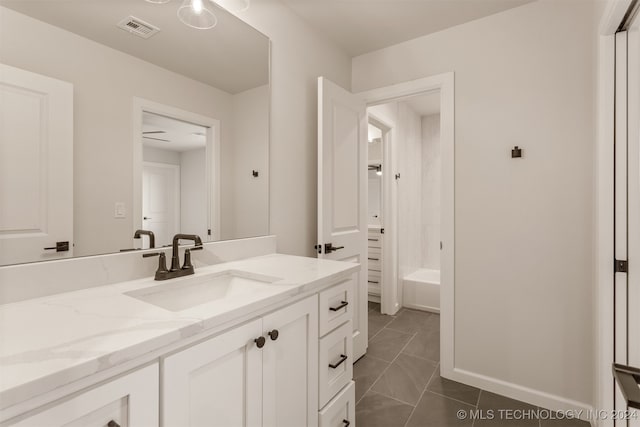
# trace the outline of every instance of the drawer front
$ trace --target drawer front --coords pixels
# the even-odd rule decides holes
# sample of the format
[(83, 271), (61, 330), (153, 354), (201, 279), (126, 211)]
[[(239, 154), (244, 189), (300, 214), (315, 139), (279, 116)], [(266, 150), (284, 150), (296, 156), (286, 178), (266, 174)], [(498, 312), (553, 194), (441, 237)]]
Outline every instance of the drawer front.
[(348, 386), (341, 390), (319, 413), (319, 427), (355, 427), (355, 382), (351, 381)]
[(14, 423), (9, 421), (8, 425), (14, 427), (29, 427), (56, 426), (85, 427), (89, 426), (104, 427), (110, 423), (124, 427), (146, 427), (159, 425), (159, 367), (156, 363), (101, 385), (82, 393), (32, 416)]
[(349, 321), (340, 327), (321, 339), (319, 345), (319, 408), (323, 408), (341, 389), (351, 382), (353, 375), (353, 358), (352, 339), (353, 329), (351, 321)]
[(352, 277), (324, 291), (319, 294), (319, 335), (323, 336), (347, 321), (352, 319), (354, 307), (353, 302), (353, 293), (354, 281)]
[(371, 248), (381, 248), (382, 246), (382, 235), (379, 233), (375, 233), (369, 232), (368, 237), (368, 247)]
[(368, 284), (371, 285), (380, 285), (381, 283), (381, 273), (380, 271), (368, 270)]

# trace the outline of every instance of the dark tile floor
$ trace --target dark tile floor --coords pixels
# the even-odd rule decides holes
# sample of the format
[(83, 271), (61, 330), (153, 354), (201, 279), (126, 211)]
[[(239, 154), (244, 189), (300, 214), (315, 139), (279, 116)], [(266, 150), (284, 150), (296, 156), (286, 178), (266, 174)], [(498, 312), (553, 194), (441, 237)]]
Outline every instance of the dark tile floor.
[[(369, 345), (367, 354), (354, 365), (354, 377), (356, 384), (356, 423), (358, 427), (447, 427), (451, 426), (470, 427), (525, 427), (529, 426), (588, 427), (588, 423), (575, 420), (550, 421), (535, 419), (512, 420), (498, 415), (504, 410), (525, 410), (517, 414), (535, 415), (536, 407), (482, 390), (442, 378), (439, 374), (439, 315), (402, 308), (396, 316), (381, 315), (379, 304), (369, 302)], [(469, 418), (472, 410), (488, 418), (492, 412), (493, 419), (474, 419)], [(458, 416), (459, 411), (463, 411), (467, 418)]]

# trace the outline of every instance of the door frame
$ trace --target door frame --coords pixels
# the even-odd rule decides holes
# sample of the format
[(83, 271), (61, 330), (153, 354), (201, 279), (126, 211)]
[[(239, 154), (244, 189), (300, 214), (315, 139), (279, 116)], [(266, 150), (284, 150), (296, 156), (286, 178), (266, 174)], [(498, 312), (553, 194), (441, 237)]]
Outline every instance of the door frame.
[(382, 118), (367, 110), (368, 122), (382, 131), (382, 193), (381, 198), (384, 235), (382, 239), (382, 282), (380, 299), (382, 314), (394, 315), (400, 308), (400, 301), (398, 295), (398, 273), (397, 253), (398, 249), (397, 240), (397, 196), (392, 171), (396, 170), (395, 162), (395, 148), (393, 144), (393, 126)]
[[(455, 134), (455, 75), (453, 71), (436, 75), (362, 92), (356, 94), (364, 99), (368, 107), (402, 99), (427, 92), (440, 90), (442, 186), (441, 192), (441, 234), (442, 248), (441, 252), (440, 323), (440, 344), (441, 376), (449, 378), (461, 378), (462, 373), (455, 371), (455, 217), (455, 188), (454, 184), (455, 176), (455, 161), (454, 156)], [(402, 294), (402, 278), (397, 278), (400, 298)], [(398, 165), (392, 164), (393, 170), (386, 175), (395, 175)]]
[(133, 144), (133, 201), (132, 205), (133, 225), (133, 232), (142, 227), (142, 174), (143, 152), (142, 123), (144, 112), (156, 114), (202, 126), (207, 128), (206, 135), (206, 172), (208, 200), (207, 205), (208, 209), (207, 216), (208, 223), (206, 227), (212, 231), (211, 236), (200, 236), (206, 241), (217, 241), (221, 239), (220, 220), (220, 140), (221, 136), (219, 120), (195, 113), (134, 96), (133, 101), (133, 118), (132, 127), (133, 133), (132, 138)]
[[(631, 5), (634, 0), (610, 0), (600, 22), (598, 42), (597, 73), (597, 134), (595, 150), (595, 196), (595, 260), (594, 307), (596, 311), (594, 350), (596, 367), (594, 380), (595, 390), (595, 408), (602, 410), (613, 410), (615, 385), (612, 373), (615, 341), (614, 336), (614, 263), (615, 253), (614, 249), (615, 233), (614, 225), (615, 153), (615, 102), (616, 50), (615, 35)], [(613, 426), (613, 420), (598, 420), (598, 426)]]

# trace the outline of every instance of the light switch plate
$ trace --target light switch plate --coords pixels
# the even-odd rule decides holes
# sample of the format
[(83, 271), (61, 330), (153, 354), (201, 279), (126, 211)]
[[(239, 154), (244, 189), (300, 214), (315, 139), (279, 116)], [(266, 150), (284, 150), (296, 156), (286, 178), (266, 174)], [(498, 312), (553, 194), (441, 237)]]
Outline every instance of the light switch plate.
[(117, 202), (115, 203), (114, 214), (114, 218), (115, 218), (119, 219), (126, 218), (126, 208), (125, 203), (121, 202)]

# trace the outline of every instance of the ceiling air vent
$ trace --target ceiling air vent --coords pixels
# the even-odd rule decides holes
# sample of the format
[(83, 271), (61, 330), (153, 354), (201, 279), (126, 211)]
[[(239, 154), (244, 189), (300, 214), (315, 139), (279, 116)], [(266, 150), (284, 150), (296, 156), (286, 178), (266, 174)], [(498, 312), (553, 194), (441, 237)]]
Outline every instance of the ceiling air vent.
[(117, 26), (122, 29), (130, 33), (145, 39), (149, 38), (155, 34), (160, 31), (160, 29), (138, 18), (131, 16), (129, 16), (118, 23)]

